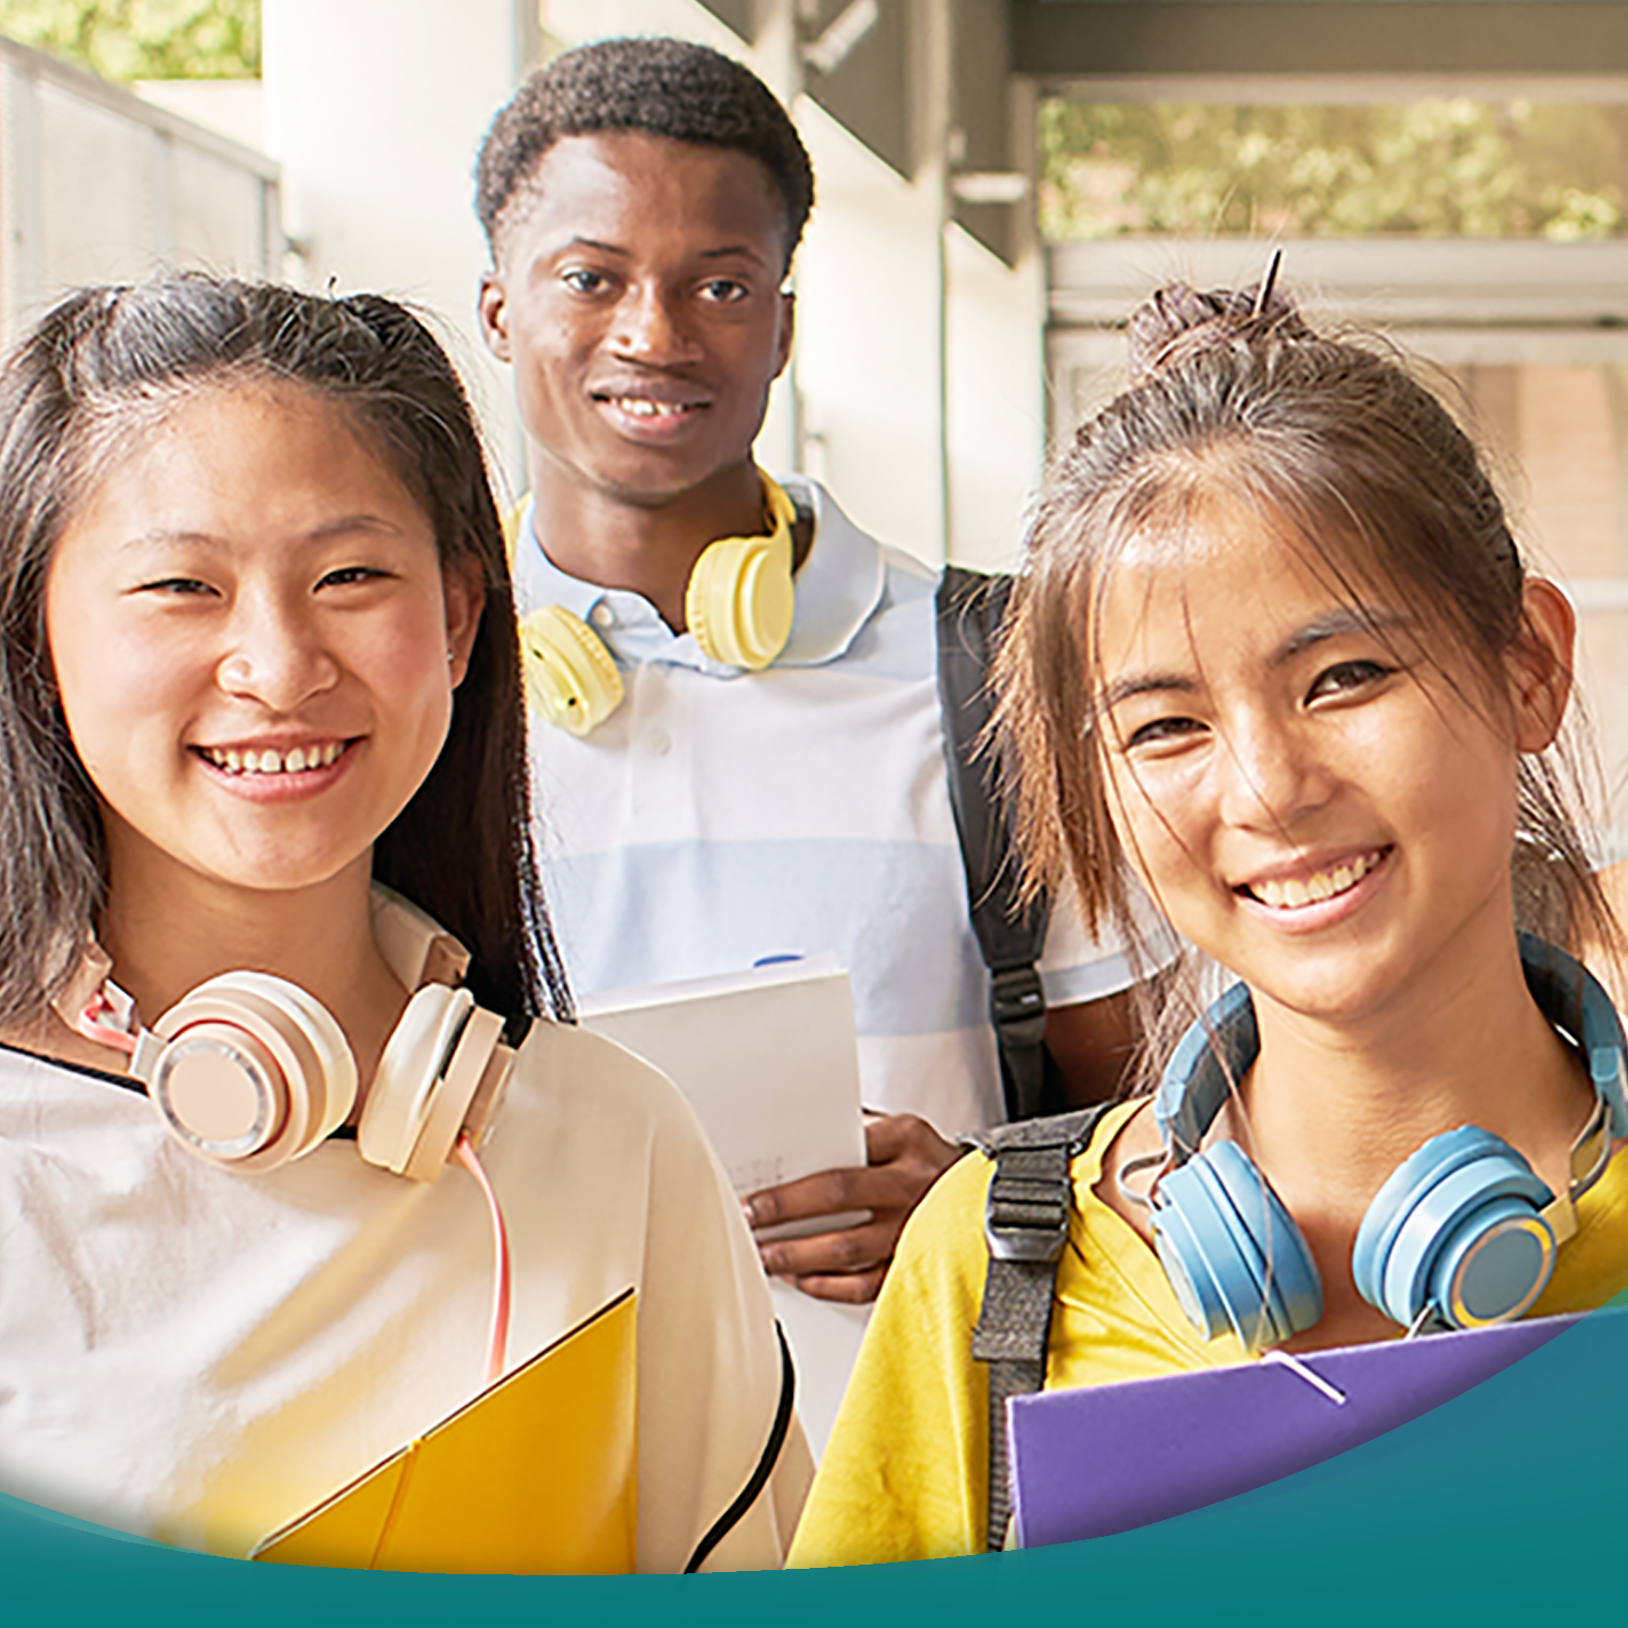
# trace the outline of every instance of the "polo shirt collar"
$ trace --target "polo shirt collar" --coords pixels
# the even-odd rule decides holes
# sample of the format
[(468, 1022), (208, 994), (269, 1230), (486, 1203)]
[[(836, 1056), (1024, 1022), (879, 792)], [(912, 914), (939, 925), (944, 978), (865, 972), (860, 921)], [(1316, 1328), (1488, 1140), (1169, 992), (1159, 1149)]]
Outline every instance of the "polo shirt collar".
[[(801, 509), (813, 511), (815, 540), (797, 576), (793, 625), (786, 647), (772, 665), (783, 667), (820, 666), (844, 654), (881, 602), (886, 569), (879, 544), (859, 530), (819, 484), (803, 477), (788, 477), (782, 483)], [(649, 600), (635, 591), (604, 588), (565, 573), (548, 558), (535, 535), (532, 505), (527, 501), (515, 566), (516, 592), (523, 614), (550, 602), (571, 611), (595, 629), (622, 665), (658, 662), (688, 667), (715, 677), (733, 677), (746, 669), (707, 658), (690, 634), (673, 635)]]

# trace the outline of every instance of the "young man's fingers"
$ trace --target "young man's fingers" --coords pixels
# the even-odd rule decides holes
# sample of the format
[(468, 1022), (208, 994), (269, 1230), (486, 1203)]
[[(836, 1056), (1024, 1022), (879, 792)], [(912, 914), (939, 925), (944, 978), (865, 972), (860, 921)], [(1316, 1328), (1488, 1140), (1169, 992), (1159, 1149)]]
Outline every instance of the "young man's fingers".
[(742, 1202), (750, 1225), (756, 1229), (791, 1221), (877, 1207), (897, 1200), (880, 1169), (863, 1166), (821, 1172), (749, 1195)]
[(760, 1229), (788, 1221), (861, 1209), (914, 1208), (939, 1174), (959, 1157), (959, 1149), (938, 1135), (927, 1122), (912, 1114), (873, 1117), (865, 1127), (870, 1164), (818, 1173), (746, 1196), (742, 1203), (750, 1226)]
[(884, 1265), (892, 1256), (902, 1224), (902, 1215), (878, 1219), (852, 1228), (760, 1244), (759, 1251), (765, 1270), (773, 1275), (797, 1278), (808, 1275), (849, 1274)]
[(816, 1298), (851, 1304), (863, 1304), (875, 1300), (887, 1272), (884, 1264), (860, 1273), (839, 1275), (795, 1277), (789, 1280), (799, 1290)]

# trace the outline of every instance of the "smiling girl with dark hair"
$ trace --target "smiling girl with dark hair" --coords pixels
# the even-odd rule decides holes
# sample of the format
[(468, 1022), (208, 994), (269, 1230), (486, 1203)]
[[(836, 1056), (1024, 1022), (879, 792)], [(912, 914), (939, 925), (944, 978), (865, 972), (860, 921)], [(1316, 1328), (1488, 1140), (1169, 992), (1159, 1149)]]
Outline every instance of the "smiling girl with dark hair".
[[(502, 537), (468, 403), (446, 356), (415, 316), (379, 297), (328, 299), (264, 285), (185, 278), (74, 294), (44, 318), (0, 372), (0, 887), (0, 1489), (71, 1514), (178, 1543), (240, 1556), (619, 1296), (636, 1290), (636, 1566), (648, 1570), (777, 1564), (809, 1469), (757, 1260), (735, 1204), (688, 1110), (667, 1082), (633, 1057), (575, 1028), (531, 860), (517, 642)], [(508, 1228), (495, 1286), (484, 1188)]]

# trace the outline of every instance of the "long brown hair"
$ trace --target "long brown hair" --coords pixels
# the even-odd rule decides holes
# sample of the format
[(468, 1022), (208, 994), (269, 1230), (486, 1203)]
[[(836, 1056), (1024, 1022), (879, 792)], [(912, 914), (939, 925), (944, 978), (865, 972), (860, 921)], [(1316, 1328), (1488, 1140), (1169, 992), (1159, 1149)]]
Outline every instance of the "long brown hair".
[(57, 703), (44, 619), (45, 584), (54, 547), (107, 457), (179, 399), (202, 388), (268, 379), (300, 386), (336, 404), (379, 449), (432, 523), (442, 561), (474, 561), (485, 584), (485, 608), (445, 744), (430, 774), (375, 846), (374, 876), (430, 912), (472, 952), (468, 983), (478, 1001), (516, 1021), (546, 1012), (568, 1018), (571, 1006), (531, 855), (521, 669), (506, 557), (478, 431), (457, 373), (426, 326), (400, 305), (376, 296), (321, 297), (282, 287), (195, 276), (76, 292), (46, 315), (0, 368), (0, 784), (0, 1026), (30, 1022), (71, 974), (106, 895), (105, 845), (97, 801)]
[[(1105, 583), (1131, 543), (1151, 535), (1178, 538), (1207, 502), (1221, 496), (1289, 526), (1297, 544), (1354, 598), (1353, 570), (1388, 589), (1485, 681), (1486, 695), (1507, 694), (1504, 656), (1530, 635), (1522, 602), (1528, 569), (1477, 450), (1442, 402), (1378, 338), (1316, 333), (1284, 294), (1265, 289), (1200, 293), (1172, 285), (1137, 310), (1130, 325), (1131, 384), (1083, 427), (1048, 479), (1031, 534), (1027, 570), (1015, 589), (996, 666), (996, 739), (1016, 819), (1027, 893), (1071, 884), (1092, 929), (1111, 923), (1148, 968), (1131, 871), (1108, 812), (1098, 696), (1097, 627)], [(1620, 937), (1585, 850), (1581, 817), (1597, 796), (1588, 753), (1573, 743), (1520, 761), (1514, 876), (1518, 923), (1562, 942), (1586, 938), (1615, 949)], [(1189, 964), (1157, 983), (1163, 1011), (1149, 1011), (1151, 1063), (1161, 1061), (1171, 1030), (1195, 1016), (1199, 986)]]

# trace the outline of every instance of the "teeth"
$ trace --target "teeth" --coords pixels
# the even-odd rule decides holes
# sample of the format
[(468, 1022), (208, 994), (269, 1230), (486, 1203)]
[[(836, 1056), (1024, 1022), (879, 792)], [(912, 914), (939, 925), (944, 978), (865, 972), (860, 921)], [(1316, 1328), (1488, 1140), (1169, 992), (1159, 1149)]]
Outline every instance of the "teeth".
[(204, 749), (204, 755), (215, 765), (231, 774), (250, 773), (266, 774), (295, 773), (330, 765), (344, 752), (343, 742), (333, 742), (292, 748), (285, 756), (275, 749), (247, 750), (212, 748)]
[(1250, 891), (1263, 903), (1274, 909), (1293, 909), (1334, 897), (1350, 889), (1379, 863), (1383, 851), (1377, 851), (1305, 879), (1264, 880), (1251, 886)]
[(650, 417), (667, 416), (677, 416), (689, 410), (686, 405), (661, 403), (644, 398), (614, 398), (616, 407), (632, 416)]

